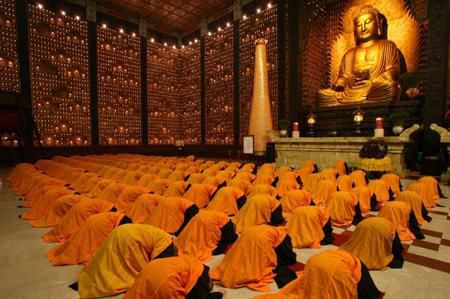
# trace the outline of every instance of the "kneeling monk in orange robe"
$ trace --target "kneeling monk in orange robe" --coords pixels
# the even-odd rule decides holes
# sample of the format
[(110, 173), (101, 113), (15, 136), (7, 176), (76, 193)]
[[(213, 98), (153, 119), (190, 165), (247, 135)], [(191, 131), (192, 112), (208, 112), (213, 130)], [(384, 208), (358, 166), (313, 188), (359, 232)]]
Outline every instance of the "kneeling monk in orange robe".
[(400, 240), (404, 241), (408, 241), (416, 239), (424, 239), (425, 237), (419, 228), (419, 224), (413, 210), (405, 202), (399, 201), (394, 201), (392, 202), (388, 202), (383, 206), (378, 215), (378, 216), (386, 219), (393, 223), (397, 230)]
[(243, 191), (236, 187), (226, 186), (228, 187), (223, 187), (217, 191), (217, 192), (208, 205), (206, 209), (213, 211), (221, 211), (228, 215), (235, 215), (242, 207), (246, 201), (246, 197)]
[(172, 242), (172, 237), (168, 234), (160, 229), (144, 224), (125, 224), (114, 229), (78, 276), (78, 290), (81, 298), (90, 298), (110, 296), (124, 292), (131, 286), (138, 275), (149, 262), (156, 258), (168, 257), (175, 255), (175, 249)]
[(286, 228), (287, 226), (288, 233), (292, 239), (292, 244), (294, 248), (303, 248), (307, 247), (314, 248), (320, 248), (320, 245), (324, 245), (331, 244), (333, 241), (331, 221), (323, 208), (312, 206), (303, 206), (295, 209), (291, 216), (288, 218)]
[(229, 244), (234, 243), (238, 237), (233, 224), (225, 213), (216, 211), (200, 211), (196, 216), (195, 215), (176, 239), (173, 244), (177, 247), (179, 255), (187, 255), (195, 257), (202, 261), (206, 261), (210, 259), (211, 255), (215, 255), (223, 253)]
[(358, 258), (342, 250), (330, 250), (313, 256), (309, 258), (304, 269), (298, 278), (282, 288), (278, 294), (257, 296), (253, 299), (283, 299), (288, 298), (311, 299), (321, 299), (342, 298), (375, 299), (379, 298), (383, 295), (377, 288), (373, 281), (367, 268)]
[(170, 257), (162, 259), (157, 259), (150, 262), (137, 277), (135, 282), (125, 295), (123, 299), (146, 299), (150, 298), (191, 299), (222, 298), (221, 293), (209, 293), (212, 287), (212, 283), (208, 274), (209, 268), (196, 259), (188, 256), (182, 256), (180, 257)]
[(67, 241), (62, 244), (51, 249), (47, 253), (47, 257), (53, 265), (86, 264), (91, 258), (94, 253), (107, 237), (114, 228), (122, 224), (131, 223), (133, 221), (122, 213), (116, 212), (105, 212), (93, 215), (86, 219), (81, 225), (78, 231), (73, 234)]
[(289, 265), (296, 263), (296, 255), (292, 250), (292, 246), (291, 241), (284, 228), (272, 227), (268, 225), (257, 225), (245, 229), (237, 241), (231, 248), (218, 266), (213, 269), (210, 274), (211, 278), (221, 285), (228, 288), (234, 288), (247, 287), (254, 290), (263, 291), (270, 291), (268, 284), (272, 282), (276, 275), (273, 271), (281, 273), (286, 271), (278, 271)]
[(108, 201), (99, 199), (83, 198), (70, 209), (69, 211), (54, 228), (42, 236), (43, 241), (50, 243), (53, 242), (63, 242), (70, 238), (70, 236), (76, 232), (84, 221), (90, 216), (96, 214), (109, 211), (113, 208), (113, 204)]
[(162, 197), (159, 203), (145, 222), (146, 223), (162, 229), (168, 233), (178, 235), (184, 228), (191, 219), (194, 216), (198, 213), (199, 209), (194, 203), (189, 200), (185, 199), (181, 197)]
[(236, 224), (236, 229), (238, 233), (242, 232), (245, 228), (256, 225), (264, 224), (268, 224), (277, 225), (283, 223), (284, 221), (282, 214), (282, 207), (279, 201), (278, 201), (273, 197), (266, 195), (256, 195), (248, 198), (245, 204), (238, 212), (232, 221)]
[(356, 196), (353, 193), (345, 191), (337, 191), (332, 194), (329, 202), (326, 207), (326, 211), (329, 215), (331, 219), (332, 225), (340, 227), (347, 227), (352, 224), (356, 225), (362, 220), (362, 216), (358, 200)]
[(349, 240), (339, 248), (348, 252), (357, 257), (366, 265), (368, 269), (373, 270), (382, 269), (388, 266), (392, 268), (401, 268), (403, 265), (403, 258), (401, 254), (403, 250), (399, 237), (393, 224), (389, 221), (380, 217), (371, 217), (360, 222), (356, 227)]

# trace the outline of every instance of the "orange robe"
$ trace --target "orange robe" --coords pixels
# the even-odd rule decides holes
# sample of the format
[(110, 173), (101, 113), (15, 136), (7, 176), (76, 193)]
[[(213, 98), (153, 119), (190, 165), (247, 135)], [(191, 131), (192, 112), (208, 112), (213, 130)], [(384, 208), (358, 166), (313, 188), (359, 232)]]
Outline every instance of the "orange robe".
[(204, 208), (208, 205), (210, 200), (210, 196), (214, 193), (217, 188), (215, 186), (207, 184), (193, 184), (183, 195), (182, 197), (187, 199), (193, 202), (197, 205), (198, 208)]
[(382, 269), (388, 266), (393, 259), (392, 246), (396, 231), (394, 225), (389, 221), (381, 217), (371, 217), (364, 220), (357, 225), (349, 240), (339, 248), (359, 258), (370, 270), (375, 270)]
[(292, 178), (293, 177), (288, 176), (288, 174), (284, 174), (282, 178), (281, 177), (277, 184), (277, 192), (279, 196), (283, 196), (286, 193), (292, 190), (298, 190), (300, 189), (300, 185), (299, 184), (296, 180), (296, 177)]
[(345, 160), (339, 160), (335, 162), (334, 168), (340, 176), (345, 175), (347, 175), (347, 165)]
[(326, 207), (326, 212), (330, 215), (331, 221), (334, 226), (342, 227), (346, 227), (351, 225), (355, 214), (355, 206), (357, 205), (358, 201), (357, 197), (353, 193), (345, 191), (337, 191), (331, 195), (330, 201)]
[(81, 298), (89, 298), (110, 296), (124, 292), (133, 284), (135, 279), (145, 266), (172, 244), (172, 237), (160, 229), (144, 224), (126, 224), (120, 226), (113, 230), (78, 276), (79, 293)]
[(337, 177), (336, 177), (338, 172), (333, 168), (327, 168), (320, 171), (320, 174), (323, 180), (330, 180), (336, 182)]
[(280, 199), (281, 206), (282, 204), (283, 213), (285, 216), (289, 216), (293, 211), (299, 207), (304, 206), (309, 206), (311, 203), (311, 197), (310, 193), (304, 190), (292, 190), (283, 195), (285, 196)]
[(409, 220), (411, 209), (405, 202), (399, 201), (395, 201), (391, 202), (387, 202), (381, 209), (378, 216), (386, 219), (393, 223), (396, 229), (399, 236), (400, 240), (404, 241), (408, 241), (416, 239), (413, 233), (409, 229)]
[(400, 188), (401, 181), (399, 176), (393, 173), (387, 173), (382, 176), (381, 179), (385, 181), (388, 187), (391, 189), (395, 196), (401, 191)]
[(108, 211), (112, 209), (113, 204), (109, 202), (104, 200), (87, 198), (83, 198), (83, 199), (73, 206), (70, 210), (53, 229), (48, 232), (41, 237), (46, 242), (63, 242), (67, 240), (73, 234), (77, 231), (82, 223), (90, 216), (99, 213)]
[(290, 217), (289, 217), (286, 225), (288, 233), (292, 240), (292, 244), (294, 248), (303, 248), (307, 247), (312, 248), (320, 248), (320, 243), (325, 236), (323, 229), (329, 218), (323, 208), (312, 206), (302, 206), (295, 209)]
[(348, 175), (341, 175), (337, 178), (337, 182), (338, 190), (341, 191), (351, 191), (351, 190), (353, 187), (353, 182), (352, 178)]
[(51, 187), (48, 191), (44, 193), (42, 197), (34, 203), (31, 209), (23, 214), (21, 218), (25, 220), (29, 220), (31, 221), (39, 219), (43, 217), (49, 213), (49, 211), (54, 203), (59, 197), (73, 193), (73, 191), (68, 189), (64, 187)]
[(423, 202), (419, 195), (416, 192), (412, 191), (401, 191), (397, 196), (395, 200), (404, 202), (411, 208), (414, 213), (419, 224), (420, 225), (422, 225), (429, 222), (423, 218), (422, 211), (422, 206)]
[(362, 170), (355, 170), (349, 174), (352, 179), (354, 184), (355, 184), (355, 187), (365, 186), (367, 185), (366, 178), (366, 173)]
[(417, 181), (426, 185), (429, 193), (429, 195), (428, 197), (431, 203), (433, 201), (437, 203), (438, 202), (440, 198), (438, 186), (439, 183), (434, 177), (430, 176), (424, 176)]
[(252, 191), (253, 187), (253, 186), (249, 180), (237, 177), (233, 178), (235, 179), (230, 180), (227, 184), (227, 186), (231, 187), (235, 187), (239, 189), (246, 194), (248, 194)]
[(421, 182), (415, 182), (411, 184), (405, 189), (408, 191), (412, 191), (417, 193), (423, 201), (426, 208), (428, 209), (432, 208), (436, 206), (437, 200), (430, 193), (430, 191), (426, 184)]
[(190, 184), (184, 181), (178, 181), (170, 184), (165, 191), (163, 195), (165, 197), (182, 197), (185, 192), (185, 191), (188, 186)]
[(389, 201), (390, 197), (389, 192), (389, 188), (385, 181), (380, 179), (376, 179), (378, 180), (371, 180), (367, 186), (375, 193), (377, 201), (381, 203), (385, 203), (385, 202)]
[(184, 219), (184, 214), (186, 210), (195, 204), (189, 200), (179, 197), (163, 197), (148, 219), (144, 223), (149, 224), (159, 228), (171, 234), (176, 233), (180, 228), (183, 223)]
[(138, 299), (157, 298), (184, 299), (196, 284), (199, 278), (203, 274), (204, 267), (201, 262), (194, 258), (186, 256), (171, 257), (153, 260), (146, 265), (124, 297), (124, 299)]
[(184, 181), (185, 177), (185, 173), (184, 170), (174, 170), (167, 178), (167, 179), (173, 182), (180, 181)]
[(292, 298), (305, 299), (343, 299), (358, 298), (357, 285), (361, 279), (361, 263), (358, 258), (342, 250), (329, 250), (310, 257), (307, 262), (305, 268), (297, 279), (284, 286), (278, 294), (257, 296), (253, 299), (261, 299), (265, 298), (280, 299)]
[(80, 201), (83, 197), (79, 195), (73, 194), (68, 194), (58, 198), (52, 205), (49, 210), (48, 213), (38, 219), (28, 222), (34, 227), (47, 227), (54, 226), (59, 223), (64, 216), (72, 207), (74, 205)]
[(315, 191), (316, 191), (317, 186), (322, 180), (322, 176), (318, 173), (312, 173), (314, 174), (310, 174), (307, 178), (306, 181), (303, 181), (304, 187), (305, 190), (311, 193)]
[(272, 227), (268, 225), (257, 225), (245, 229), (218, 266), (212, 269), (210, 273), (210, 277), (222, 286), (229, 288), (234, 288), (247, 287), (254, 290), (263, 291), (270, 291), (268, 284), (272, 282), (275, 275), (272, 271), (277, 265), (277, 256), (275, 250), (281, 243), (287, 235), (283, 228)]
[(244, 192), (237, 188), (233, 187), (223, 187), (219, 189), (214, 197), (209, 203), (206, 210), (215, 211), (221, 211), (228, 215), (235, 215), (238, 211), (238, 206), (237, 201), (240, 197), (244, 196)]
[(355, 195), (358, 200), (360, 207), (362, 213), (367, 213), (370, 211), (371, 207), (371, 198), (374, 194), (372, 190), (369, 188), (365, 186), (360, 186), (352, 189), (351, 192)]
[(237, 213), (233, 220), (236, 225), (236, 230), (239, 234), (246, 228), (251, 226), (270, 223), (271, 215), (280, 204), (276, 199), (270, 196), (266, 195), (254, 195), (256, 196), (249, 197), (244, 205)]
[(187, 255), (195, 257), (201, 261), (207, 261), (212, 257), (212, 252), (216, 249), (221, 237), (221, 229), (229, 220), (228, 216), (222, 212), (214, 211), (200, 211), (197, 215), (193, 217), (176, 239), (175, 239), (174, 244), (178, 250), (178, 256)]
[(277, 191), (274, 187), (270, 185), (261, 184), (253, 187), (251, 191), (248, 195), (248, 197), (250, 197), (258, 195), (267, 195), (273, 197), (274, 197), (277, 195)]
[(144, 223), (148, 218), (159, 203), (162, 197), (162, 196), (155, 194), (141, 194), (137, 199), (132, 205), (130, 210), (127, 215), (134, 221), (132, 222), (137, 224)]
[(330, 180), (321, 180), (313, 191), (311, 191), (311, 195), (313, 202), (314, 200), (315, 205), (323, 207), (327, 205), (329, 201), (332, 194), (337, 191), (337, 188), (336, 181)]
[(103, 212), (89, 217), (82, 223), (78, 231), (76, 231), (66, 242), (51, 249), (47, 253), (47, 258), (53, 265), (86, 264), (91, 258), (94, 253), (101, 245), (106, 238), (113, 229), (118, 226), (120, 222), (125, 215), (123, 213), (115, 212)]
[(194, 173), (190, 175), (187, 181), (192, 184), (201, 183), (206, 179), (206, 176), (204, 174), (198, 173)]
[(141, 195), (149, 192), (148, 188), (133, 186), (128, 186), (130, 187), (125, 187), (124, 189), (119, 196), (116, 202), (115, 201), (115, 206), (118, 212), (127, 213), (128, 213), (131, 208), (133, 204), (137, 199)]

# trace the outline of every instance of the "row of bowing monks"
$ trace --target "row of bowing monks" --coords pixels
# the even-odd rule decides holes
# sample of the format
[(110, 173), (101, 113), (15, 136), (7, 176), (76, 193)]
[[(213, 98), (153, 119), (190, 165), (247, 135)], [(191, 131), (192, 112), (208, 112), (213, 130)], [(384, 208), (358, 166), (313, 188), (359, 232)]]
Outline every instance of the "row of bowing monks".
[[(391, 172), (378, 179), (368, 180), (364, 171), (356, 170), (350, 173), (346, 161), (337, 161), (334, 167), (320, 170), (314, 161), (305, 161), (300, 169), (264, 164), (257, 169), (253, 163), (199, 160), (194, 157), (164, 157), (121, 154), (115, 155), (56, 157), (50, 160), (39, 160), (34, 164), (20, 163), (12, 170), (8, 178), (9, 185), (22, 201), (22, 207), (30, 208), (19, 216), (33, 226), (52, 228), (42, 236), (43, 242), (56, 243), (45, 255), (53, 266), (80, 264), (85, 265), (72, 287), (78, 291), (81, 298), (94, 298), (126, 293), (124, 298), (222, 298), (222, 292), (212, 292), (213, 282), (225, 288), (247, 288), (263, 292), (256, 298), (380, 298), (383, 294), (376, 287), (368, 271), (403, 267), (402, 241), (424, 238), (419, 226), (430, 221), (427, 210), (436, 206), (442, 194), (434, 177), (423, 177), (402, 190), (400, 178)], [(296, 255), (293, 248), (314, 248), (333, 243), (333, 227), (348, 227), (353, 224), (357, 226), (350, 238), (336, 250), (329, 250), (310, 257), (302, 271), (295, 273)], [(212, 269), (203, 264), (219, 254), (225, 254), (220, 263)], [(280, 293), (272, 293), (269, 284), (275, 281)], [(379, 211), (375, 217), (370, 211)]]

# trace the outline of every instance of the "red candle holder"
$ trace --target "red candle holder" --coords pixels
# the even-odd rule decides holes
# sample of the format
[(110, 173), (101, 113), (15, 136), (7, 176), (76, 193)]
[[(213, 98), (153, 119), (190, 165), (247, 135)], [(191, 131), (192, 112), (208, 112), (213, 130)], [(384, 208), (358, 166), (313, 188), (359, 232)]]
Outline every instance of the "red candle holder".
[(384, 129), (384, 122), (383, 118), (379, 117), (377, 117), (376, 120), (376, 129)]
[(299, 131), (299, 123), (297, 122), (293, 122), (292, 127), (293, 129), (291, 130), (295, 131)]

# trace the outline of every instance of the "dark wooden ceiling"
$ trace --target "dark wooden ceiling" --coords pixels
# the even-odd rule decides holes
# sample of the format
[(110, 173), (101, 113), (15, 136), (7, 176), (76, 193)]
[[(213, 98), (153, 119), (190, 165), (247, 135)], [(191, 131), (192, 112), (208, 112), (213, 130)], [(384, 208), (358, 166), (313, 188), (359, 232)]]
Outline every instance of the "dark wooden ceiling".
[(191, 32), (199, 27), (201, 19), (219, 16), (225, 12), (225, 10), (233, 4), (233, 0), (97, 0), (97, 3), (102, 5), (119, 13), (132, 17), (146, 19), (148, 24), (153, 26), (156, 30), (168, 33), (183, 34)]

